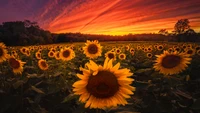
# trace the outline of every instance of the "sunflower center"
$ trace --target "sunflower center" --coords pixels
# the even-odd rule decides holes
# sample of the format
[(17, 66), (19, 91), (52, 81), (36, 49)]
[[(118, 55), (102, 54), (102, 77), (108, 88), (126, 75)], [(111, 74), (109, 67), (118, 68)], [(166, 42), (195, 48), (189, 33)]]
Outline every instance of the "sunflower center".
[(88, 52), (91, 54), (96, 54), (98, 51), (98, 47), (94, 44), (90, 44), (88, 47)]
[(70, 56), (70, 51), (66, 50), (63, 52), (63, 57), (67, 58), (68, 57)]
[(3, 54), (3, 51), (1, 47), (0, 49), (0, 56), (4, 55)]
[(99, 71), (97, 75), (93, 76), (89, 76), (91, 77), (89, 78), (88, 83), (86, 87), (87, 91), (92, 95), (98, 98), (108, 98), (114, 96), (115, 94), (119, 89), (119, 85), (117, 79), (114, 74), (108, 71)]
[(120, 55), (120, 58), (124, 58), (124, 55)]
[(108, 55), (109, 60), (110, 59), (114, 58), (114, 54), (110, 53)]
[(53, 56), (54, 55), (53, 52), (50, 52), (50, 56)]
[(44, 61), (42, 61), (41, 64), (42, 67), (46, 68), (47, 66), (46, 62)]
[(23, 47), (22, 52), (25, 53), (26, 49), (24, 48)]
[(162, 46), (159, 46), (159, 49), (162, 49)]
[(59, 53), (58, 53), (56, 55), (59, 59)]
[(18, 62), (16, 59), (12, 58), (10, 58), (9, 61), (10, 66), (15, 69), (19, 68), (20, 66), (19, 60)]
[(171, 68), (175, 67), (180, 64), (181, 58), (179, 56), (173, 55), (169, 55), (165, 57), (164, 57), (162, 61), (162, 66), (166, 68)]
[(194, 52), (192, 50), (188, 50), (187, 52), (188, 54), (192, 54)]

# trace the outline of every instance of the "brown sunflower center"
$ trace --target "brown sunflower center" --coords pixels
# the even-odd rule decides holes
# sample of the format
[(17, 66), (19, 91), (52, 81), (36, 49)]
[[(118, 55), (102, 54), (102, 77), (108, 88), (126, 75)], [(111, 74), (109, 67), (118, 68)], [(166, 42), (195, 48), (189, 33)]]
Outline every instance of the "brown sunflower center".
[(1, 47), (0, 49), (0, 56), (4, 55), (3, 54), (3, 51)]
[(200, 47), (196, 47), (196, 50), (200, 50)]
[(180, 56), (172, 55), (167, 55), (167, 56), (163, 58), (162, 62), (162, 66), (165, 68), (171, 68), (175, 67), (180, 64), (181, 59)]
[(188, 49), (187, 54), (192, 54), (193, 52), (193, 50), (189, 50)]
[(149, 57), (153, 56), (151, 55), (153, 54), (148, 54)]
[(18, 62), (16, 59), (12, 58), (10, 58), (9, 61), (10, 66), (15, 69), (19, 68), (20, 66), (19, 60)]
[(59, 53), (56, 54), (57, 58), (59, 58)]
[(24, 49), (23, 47), (22, 52), (25, 53), (26, 51), (25, 47)]
[(37, 54), (37, 55), (40, 59), (41, 55), (41, 54)]
[(46, 68), (47, 67), (47, 63), (44, 61), (42, 61), (41, 64), (42, 67)]
[(89, 76), (91, 77), (89, 78), (88, 83), (86, 87), (87, 91), (92, 95), (98, 98), (108, 98), (114, 96), (115, 94), (119, 89), (119, 85), (117, 79), (114, 74), (108, 71), (99, 71), (97, 75), (93, 76)]
[(88, 47), (88, 52), (91, 54), (96, 54), (98, 51), (98, 47), (94, 44), (90, 44)]
[(124, 58), (124, 55), (120, 55), (120, 58)]
[(69, 50), (65, 50), (63, 53), (63, 57), (67, 58), (68, 57), (70, 56), (70, 51)]
[(53, 56), (54, 55), (53, 52), (50, 52), (50, 56)]
[(114, 58), (114, 54), (113, 53), (109, 53), (108, 56), (109, 60), (110, 59)]
[(162, 49), (164, 47), (160, 46), (159, 45), (159, 49)]

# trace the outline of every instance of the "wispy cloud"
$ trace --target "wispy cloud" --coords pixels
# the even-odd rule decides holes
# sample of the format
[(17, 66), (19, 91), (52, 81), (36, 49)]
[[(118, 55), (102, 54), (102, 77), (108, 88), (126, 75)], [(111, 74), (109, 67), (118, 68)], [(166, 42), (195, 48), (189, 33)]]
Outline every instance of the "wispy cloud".
[[(96, 34), (116, 34), (139, 33), (147, 33), (158, 32), (160, 29), (165, 28), (172, 31), (175, 23), (180, 19), (185, 18), (189, 19), (191, 27), (197, 31), (200, 31), (200, 0), (169, 0), (163, 0), (165, 1), (157, 0), (150, 0), (146, 1), (140, 0), (50, 0), (43, 2), (39, 2), (34, 0), (30, 0), (30, 2), (25, 2), (25, 0), (18, 0), (21, 2), (17, 2), (19, 8), (21, 3), (26, 6), (20, 10), (28, 9), (21, 14), (23, 18), (30, 18), (30, 19), (38, 22), (42, 28), (50, 30), (52, 32), (60, 33), (63, 32), (78, 32)], [(7, 0), (11, 3), (17, 3), (13, 0)], [(7, 4), (6, 8), (9, 8), (10, 4)], [(30, 14), (26, 14), (29, 10)], [(36, 5), (37, 2), (40, 5)]]

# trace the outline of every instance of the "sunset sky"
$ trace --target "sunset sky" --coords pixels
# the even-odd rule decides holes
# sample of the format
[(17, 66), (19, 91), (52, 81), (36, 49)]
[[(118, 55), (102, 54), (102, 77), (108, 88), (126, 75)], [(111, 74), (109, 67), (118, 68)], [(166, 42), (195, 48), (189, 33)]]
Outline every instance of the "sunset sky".
[(91, 34), (100, 34), (121, 35), (131, 33), (135, 34), (142, 33), (157, 33), (161, 29), (166, 29), (170, 32), (172, 31), (176, 22), (180, 19), (189, 19), (192, 30), (193, 28), (196, 32), (200, 32), (200, 0), (0, 0), (0, 23), (7, 21), (22, 21), (26, 19), (38, 22), (39, 26), (44, 29), (48, 30), (55, 33), (76, 32)]

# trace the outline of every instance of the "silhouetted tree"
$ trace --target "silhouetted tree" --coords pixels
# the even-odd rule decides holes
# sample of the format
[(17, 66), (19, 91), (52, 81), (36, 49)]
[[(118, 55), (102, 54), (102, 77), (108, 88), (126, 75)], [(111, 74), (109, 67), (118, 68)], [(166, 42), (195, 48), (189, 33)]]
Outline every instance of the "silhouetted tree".
[[(37, 23), (38, 22), (32, 22), (28, 20), (24, 20), (26, 21), (21, 21), (3, 22), (2, 26), (1, 24), (0, 27), (0, 41), (4, 42), (7, 45), (13, 46), (18, 45), (26, 45), (43, 44), (52, 43), (52, 37), (50, 32), (42, 29), (41, 30)], [(43, 39), (38, 39), (38, 37), (41, 38)]]
[(158, 33), (164, 35), (168, 35), (168, 31), (165, 29), (161, 29), (161, 31), (160, 29)]
[(181, 19), (179, 20), (178, 20), (174, 27), (174, 29), (177, 34), (181, 34), (185, 32), (186, 30), (190, 29), (190, 27), (189, 23), (190, 23), (188, 19)]

